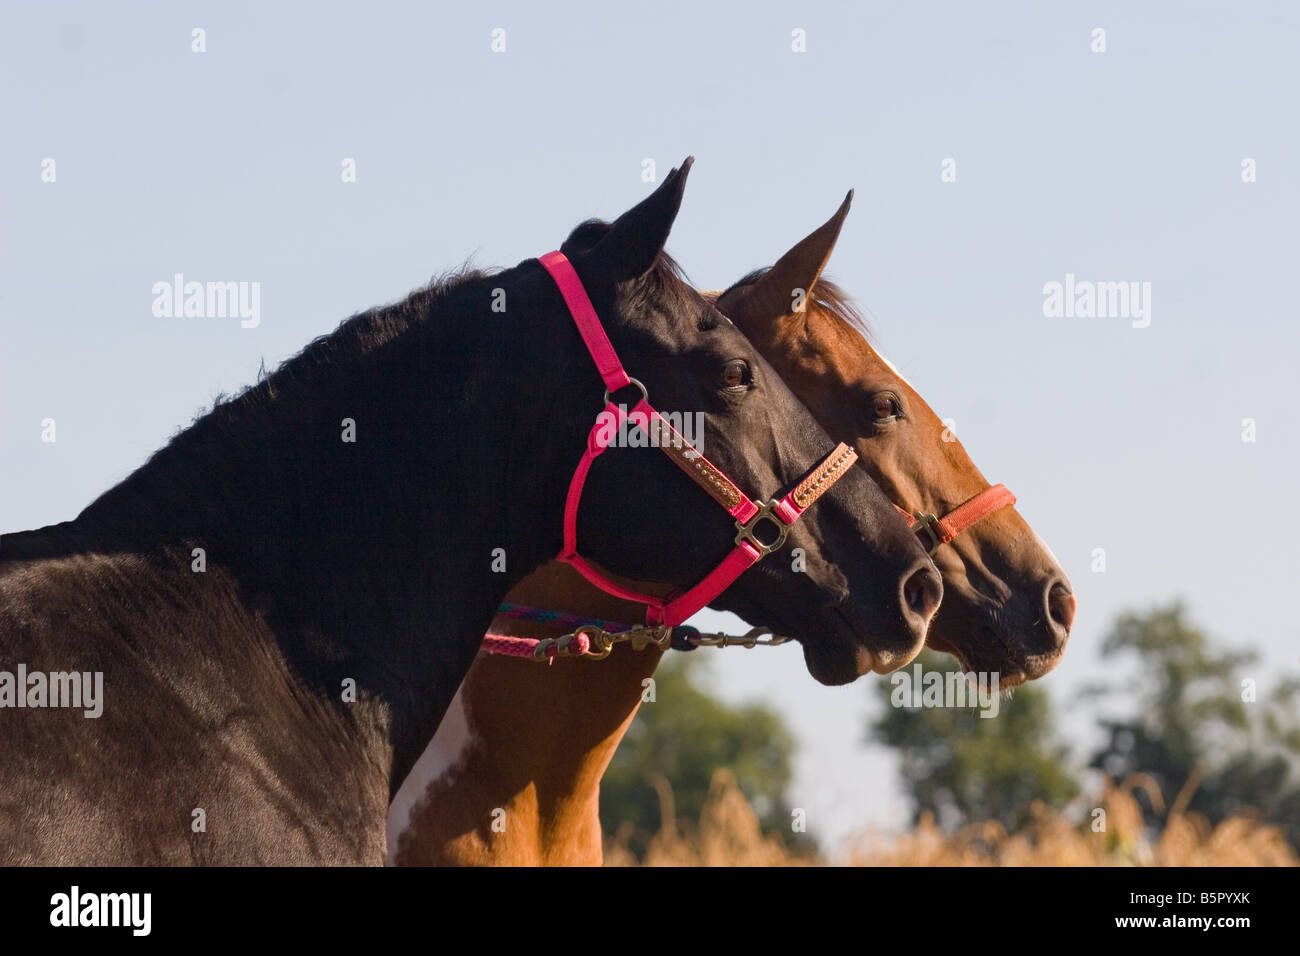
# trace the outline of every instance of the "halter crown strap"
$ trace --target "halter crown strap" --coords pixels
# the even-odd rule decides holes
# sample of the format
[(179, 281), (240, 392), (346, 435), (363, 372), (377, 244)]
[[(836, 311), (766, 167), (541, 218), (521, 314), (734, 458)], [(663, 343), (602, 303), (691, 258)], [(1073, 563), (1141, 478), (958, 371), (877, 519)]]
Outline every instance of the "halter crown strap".
[(539, 261), (555, 281), (607, 389), (612, 392), (630, 385), (631, 381), (606, 334), (594, 307), (570, 261), (561, 251), (554, 251), (540, 257)]
[[(783, 498), (758, 504), (745, 495), (719, 468), (707, 460), (649, 404), (644, 387), (626, 373), (573, 266), (562, 252), (555, 251), (542, 256), (539, 261), (555, 281), (606, 387), (606, 406), (588, 434), (587, 449), (576, 467), (566, 498), (564, 521), (564, 547), (558, 556), (607, 593), (647, 605), (646, 624), (676, 626), (715, 599), (748, 568), (784, 544), (790, 526), (855, 463), (857, 454), (842, 442)], [(665, 600), (618, 584), (577, 553), (577, 516), (586, 479), (594, 460), (606, 450), (609, 432), (600, 419), (608, 414), (621, 426), (627, 420), (657, 438), (656, 445), (735, 519), (737, 531), (733, 548), (717, 567), (686, 592)], [(643, 395), (631, 411), (609, 401), (609, 393), (629, 385), (638, 385)], [(759, 522), (770, 521), (776, 530), (755, 534)]]

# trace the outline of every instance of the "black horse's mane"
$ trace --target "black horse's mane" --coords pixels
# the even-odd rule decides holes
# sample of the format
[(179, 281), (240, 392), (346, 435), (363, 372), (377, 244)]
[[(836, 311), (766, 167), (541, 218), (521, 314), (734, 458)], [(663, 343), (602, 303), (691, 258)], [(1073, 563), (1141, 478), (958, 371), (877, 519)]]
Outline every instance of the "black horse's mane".
[(195, 423), (245, 400), (256, 403), (273, 401), (280, 395), (317, 381), (342, 359), (350, 358), (385, 344), (423, 319), (436, 315), (455, 295), (466, 287), (487, 279), (501, 270), (471, 268), (466, 266), (437, 276), (399, 301), (370, 308), (344, 319), (334, 330), (319, 335), (269, 373), (261, 370), (256, 381), (236, 393), (218, 395), (211, 406), (196, 417)]
[[(434, 319), (466, 289), (503, 271), (495, 268), (474, 268), (467, 265), (438, 275), (399, 301), (359, 312), (342, 321), (334, 330), (321, 334), (271, 372), (261, 372), (255, 382), (232, 394), (218, 394), (210, 407), (198, 413), (191, 425), (195, 425), (208, 418), (234, 412), (236, 406), (275, 401), (281, 394), (290, 393), (309, 383), (316, 382), (343, 358), (349, 358), (383, 345), (420, 321)], [(667, 252), (660, 252), (653, 266), (637, 289), (637, 295), (649, 298), (663, 294), (676, 283), (690, 284), (682, 267)], [(611, 223), (591, 218), (574, 228), (565, 242), (564, 246), (580, 252), (589, 249), (611, 230)]]

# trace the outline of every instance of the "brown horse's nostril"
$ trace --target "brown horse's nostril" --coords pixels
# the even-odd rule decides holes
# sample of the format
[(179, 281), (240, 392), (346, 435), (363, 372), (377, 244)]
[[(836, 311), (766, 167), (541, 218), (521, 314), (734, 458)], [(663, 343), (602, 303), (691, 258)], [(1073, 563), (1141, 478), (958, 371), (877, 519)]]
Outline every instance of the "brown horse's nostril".
[(902, 584), (902, 601), (905, 612), (910, 616), (923, 632), (940, 604), (943, 594), (942, 580), (928, 561), (906, 577)]
[(1065, 583), (1059, 580), (1049, 583), (1045, 596), (1047, 613), (1060, 642), (1063, 643), (1071, 628), (1076, 610), (1076, 598)]

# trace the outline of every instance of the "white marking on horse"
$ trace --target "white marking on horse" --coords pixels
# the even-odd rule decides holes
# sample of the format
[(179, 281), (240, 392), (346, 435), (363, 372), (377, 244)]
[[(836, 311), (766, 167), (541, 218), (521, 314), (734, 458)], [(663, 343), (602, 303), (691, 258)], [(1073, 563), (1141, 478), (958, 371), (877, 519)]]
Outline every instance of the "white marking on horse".
[(877, 349), (875, 349), (876, 354), (880, 359), (900, 380), (904, 384), (910, 388), (912, 387), (903, 374), (892, 362)]
[(463, 694), (466, 686), (463, 681), (446, 712), (432, 740), (415, 763), (395, 795), (389, 809), (387, 824), (388, 864), (394, 864), (400, 838), (410, 824), (412, 812), (434, 783), (454, 773), (464, 762), (473, 739)]

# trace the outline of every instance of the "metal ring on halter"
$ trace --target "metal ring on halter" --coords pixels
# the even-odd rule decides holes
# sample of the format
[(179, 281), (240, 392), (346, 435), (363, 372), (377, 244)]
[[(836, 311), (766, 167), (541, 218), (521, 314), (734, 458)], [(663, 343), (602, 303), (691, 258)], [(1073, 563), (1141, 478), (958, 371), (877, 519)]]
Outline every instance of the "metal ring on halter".
[[(630, 386), (634, 386), (641, 392), (641, 401), (648, 401), (648, 394), (645, 386), (638, 380), (629, 376), (629, 384), (620, 387), (617, 391)], [(609, 405), (611, 396), (610, 390), (606, 388), (604, 394), (604, 405)]]
[[(738, 545), (747, 540), (759, 553), (761, 557), (780, 549), (784, 545), (791, 527), (781, 520), (774, 511), (778, 503), (770, 500), (761, 504), (758, 511), (746, 522), (735, 521), (737, 533), (733, 542)], [(758, 522), (765, 519), (777, 527), (777, 538), (769, 543), (758, 538), (754, 532)]]
[(928, 553), (934, 552), (942, 542), (939, 533), (935, 530), (940, 519), (932, 513), (924, 513), (918, 510), (913, 512), (913, 517), (917, 520), (912, 529), (918, 536), (923, 532), (930, 538), (926, 549)]

